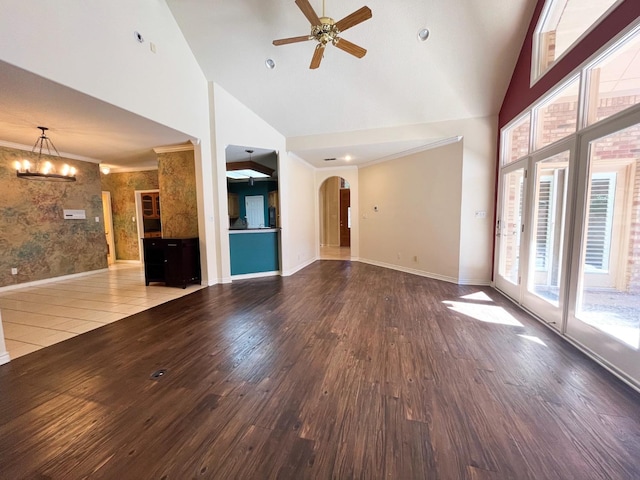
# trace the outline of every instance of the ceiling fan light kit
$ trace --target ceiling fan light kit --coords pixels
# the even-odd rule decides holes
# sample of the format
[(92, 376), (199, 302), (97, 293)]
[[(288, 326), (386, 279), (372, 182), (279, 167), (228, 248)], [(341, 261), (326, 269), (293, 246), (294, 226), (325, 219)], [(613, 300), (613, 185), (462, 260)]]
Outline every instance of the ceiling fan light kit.
[(322, 59), (325, 48), (329, 43), (344, 51), (359, 58), (364, 57), (367, 50), (344, 39), (339, 36), (342, 32), (371, 18), (372, 14), (371, 10), (365, 6), (356, 11), (344, 18), (336, 22), (331, 18), (324, 15), (324, 1), (323, 4), (323, 16), (319, 17), (307, 0), (295, 0), (296, 4), (311, 24), (311, 31), (310, 35), (274, 40), (273, 43), (276, 46), (312, 40), (318, 42), (315, 49), (309, 69), (315, 69), (319, 67)]

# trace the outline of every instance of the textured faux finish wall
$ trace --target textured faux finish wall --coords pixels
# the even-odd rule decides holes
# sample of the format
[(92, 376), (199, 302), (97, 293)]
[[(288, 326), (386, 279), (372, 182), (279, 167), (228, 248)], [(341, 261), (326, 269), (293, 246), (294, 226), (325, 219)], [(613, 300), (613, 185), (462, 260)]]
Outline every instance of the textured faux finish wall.
[(102, 174), (102, 190), (111, 192), (113, 220), (113, 229), (115, 240), (116, 260), (139, 260), (139, 243), (137, 225), (132, 219), (136, 217), (135, 200), (135, 190), (158, 190), (158, 171), (149, 171)]
[(158, 175), (160, 194), (160, 203), (163, 238), (174, 238), (198, 237), (198, 227), (195, 164), (193, 151), (174, 152), (158, 154)]
[[(0, 147), (0, 287), (10, 285), (106, 268), (106, 248), (101, 197), (100, 175), (98, 165), (74, 160), (64, 160), (77, 169), (77, 182), (38, 182), (18, 178), (13, 167), (14, 161), (32, 157), (29, 152)], [(63, 220), (63, 209), (77, 209), (86, 211), (86, 220)], [(10, 268), (18, 268), (18, 275), (12, 275)], [(95, 222), (95, 217), (101, 218), (99, 223)]]

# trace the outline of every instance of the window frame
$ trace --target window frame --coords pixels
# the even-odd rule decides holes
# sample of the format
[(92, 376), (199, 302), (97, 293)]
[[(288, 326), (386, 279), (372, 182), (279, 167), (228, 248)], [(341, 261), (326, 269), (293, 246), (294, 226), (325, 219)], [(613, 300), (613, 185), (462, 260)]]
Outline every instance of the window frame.
[(554, 3), (561, 0), (546, 0), (533, 32), (532, 39), (532, 49), (530, 75), (530, 87), (532, 87), (539, 81), (549, 72), (586, 37), (606, 18), (617, 8), (625, 1), (623, 0), (618, 0), (612, 5), (586, 30), (559, 56), (542, 72), (540, 65), (541, 46), (540, 37), (542, 34), (541, 30), (552, 12)]

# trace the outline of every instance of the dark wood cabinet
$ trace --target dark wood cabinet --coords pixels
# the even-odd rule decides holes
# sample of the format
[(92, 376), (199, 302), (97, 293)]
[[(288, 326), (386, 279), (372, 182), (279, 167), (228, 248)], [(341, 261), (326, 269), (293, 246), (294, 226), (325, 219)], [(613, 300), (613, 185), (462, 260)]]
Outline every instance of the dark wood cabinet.
[(199, 246), (198, 238), (171, 239), (165, 238), (143, 238), (145, 265), (145, 281), (147, 286), (152, 282), (162, 282), (170, 286), (180, 286), (185, 289), (188, 283), (200, 283), (201, 277)]

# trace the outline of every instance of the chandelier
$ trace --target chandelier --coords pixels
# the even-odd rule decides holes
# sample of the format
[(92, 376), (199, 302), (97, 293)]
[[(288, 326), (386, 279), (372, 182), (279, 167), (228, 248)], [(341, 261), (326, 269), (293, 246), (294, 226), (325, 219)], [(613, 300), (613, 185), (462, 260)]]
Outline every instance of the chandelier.
[(70, 182), (76, 181), (76, 169), (67, 164), (63, 164), (59, 171), (51, 161), (43, 158), (43, 150), (46, 151), (45, 155), (54, 156), (52, 150), (57, 157), (61, 159), (60, 155), (52, 141), (47, 137), (46, 132), (49, 128), (40, 126), (36, 128), (41, 129), (41, 134), (36, 141), (32, 149), (32, 153), (38, 153), (37, 161), (33, 165), (29, 160), (25, 159), (21, 162), (16, 161), (15, 165), (17, 177), (32, 180), (47, 181)]

